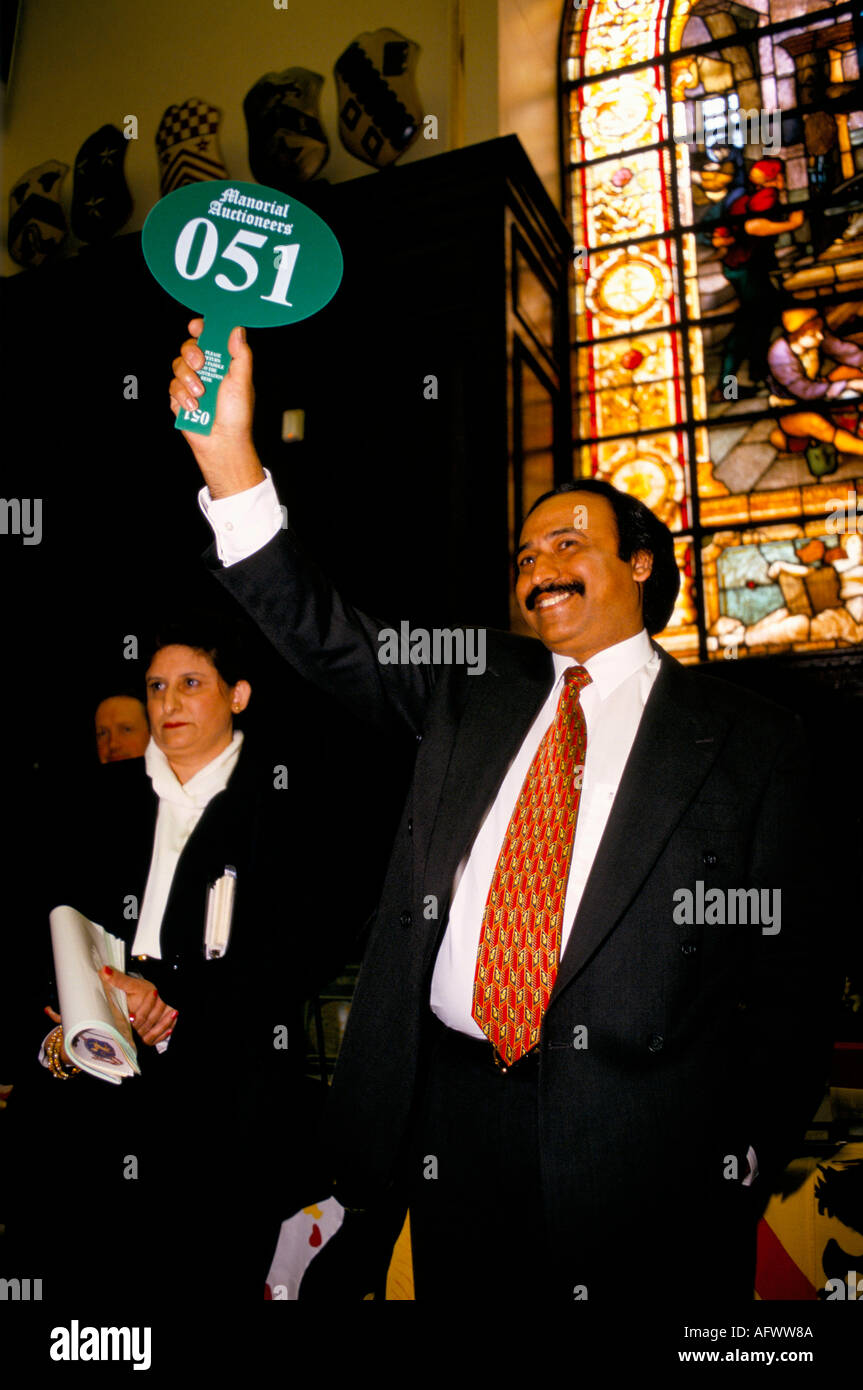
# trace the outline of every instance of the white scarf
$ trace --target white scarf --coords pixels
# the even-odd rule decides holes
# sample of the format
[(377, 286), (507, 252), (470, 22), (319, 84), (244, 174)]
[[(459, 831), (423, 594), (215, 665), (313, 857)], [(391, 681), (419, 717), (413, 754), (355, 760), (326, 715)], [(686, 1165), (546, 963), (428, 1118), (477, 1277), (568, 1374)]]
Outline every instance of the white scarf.
[[(161, 958), (160, 931), (177, 864), (183, 849), (210, 800), (227, 786), (241, 749), (244, 733), (235, 731), (230, 745), (182, 785), (176, 777), (165, 754), (151, 738), (144, 755), (146, 769), (159, 800), (151, 863), (131, 955)], [(203, 935), (203, 892), (202, 888), (202, 939)]]

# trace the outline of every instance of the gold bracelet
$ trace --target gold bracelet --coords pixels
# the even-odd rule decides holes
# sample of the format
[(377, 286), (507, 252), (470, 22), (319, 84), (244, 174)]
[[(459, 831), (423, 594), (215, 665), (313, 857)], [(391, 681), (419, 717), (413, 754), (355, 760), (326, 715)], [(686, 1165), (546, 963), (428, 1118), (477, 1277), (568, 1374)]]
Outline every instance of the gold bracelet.
[(53, 1058), (64, 1079), (81, 1072), (81, 1068), (70, 1061), (66, 1063), (63, 1059), (62, 1054), (64, 1043), (64, 1035), (62, 1025), (56, 1028), (52, 1052)]
[(45, 1050), (49, 1069), (53, 1077), (64, 1080), (68, 1079), (81, 1071), (81, 1068), (71, 1063), (67, 1064), (62, 1060), (61, 1051), (63, 1044), (63, 1032), (62, 1027), (58, 1027), (49, 1036)]
[(49, 1071), (57, 1079), (66, 1080), (81, 1072), (81, 1068), (71, 1063), (64, 1063), (60, 1054), (63, 1046), (63, 1031), (62, 1026), (57, 1026), (48, 1036), (43, 1045)]

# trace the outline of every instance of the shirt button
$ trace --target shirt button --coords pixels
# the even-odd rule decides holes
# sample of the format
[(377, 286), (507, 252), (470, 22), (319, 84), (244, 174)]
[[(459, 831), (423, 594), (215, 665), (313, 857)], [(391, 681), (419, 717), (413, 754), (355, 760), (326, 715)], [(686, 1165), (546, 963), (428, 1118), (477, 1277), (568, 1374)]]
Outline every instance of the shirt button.
[(717, 855), (710, 851), (705, 850), (703, 854), (703, 864), (706, 866), (714, 866), (718, 861)]
[(225, 531), (233, 531), (234, 527), (233, 522), (228, 521), (224, 523)]
[(412, 915), (409, 910), (405, 910), (401, 913), (400, 920), (400, 924), (402, 928), (409, 928), (412, 924)]
[(651, 1052), (656, 1053), (662, 1050), (664, 1046), (664, 1039), (662, 1035), (655, 1034), (648, 1040), (648, 1048)]

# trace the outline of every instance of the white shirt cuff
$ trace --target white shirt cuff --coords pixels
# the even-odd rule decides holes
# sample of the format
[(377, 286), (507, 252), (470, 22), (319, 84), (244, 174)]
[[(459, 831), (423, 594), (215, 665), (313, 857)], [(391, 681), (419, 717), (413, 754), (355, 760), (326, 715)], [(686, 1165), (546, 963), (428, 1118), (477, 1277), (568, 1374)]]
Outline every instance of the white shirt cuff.
[(281, 506), (269, 470), (265, 469), (266, 479), (257, 485), (226, 498), (213, 500), (206, 485), (198, 494), (199, 504), (213, 531), (218, 555), (225, 568), (246, 558), (266, 545), (281, 528), (287, 525), (287, 510)]

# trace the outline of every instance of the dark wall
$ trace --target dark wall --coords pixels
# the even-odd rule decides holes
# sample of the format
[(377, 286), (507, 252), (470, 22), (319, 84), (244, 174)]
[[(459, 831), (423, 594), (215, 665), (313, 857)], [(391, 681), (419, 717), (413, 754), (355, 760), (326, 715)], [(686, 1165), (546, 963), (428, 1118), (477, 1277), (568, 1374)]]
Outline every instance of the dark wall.
[[(335, 229), (346, 259), (343, 285), (330, 305), (314, 318), (283, 329), (250, 331), (258, 395), (256, 438), (297, 531), (355, 602), (389, 622), (507, 624), (507, 434), (504, 211), (508, 168), (516, 161), (522, 178), (535, 177), (514, 138), (338, 185), (313, 184), (303, 196)], [(27, 730), (16, 753), (26, 762), (89, 754), (89, 722), (107, 667), (124, 673), (123, 641), (180, 604), (229, 603), (198, 561), (211, 536), (196, 503), (200, 475), (166, 405), (172, 361), (191, 313), (167, 297), (147, 272), (135, 234), (4, 282), (6, 429), (5, 496), (43, 498), (43, 543), (27, 548), (18, 537), (0, 537), (10, 653), (29, 672)], [(294, 407), (306, 409), (306, 440), (286, 445), (280, 439), (282, 410)], [(437, 399), (425, 399), (424, 381), (437, 379)], [(125, 399), (127, 377), (136, 377), (137, 399)], [(16, 697), (6, 689), (6, 718), (13, 718)], [(282, 674), (267, 672), (277, 688)]]

